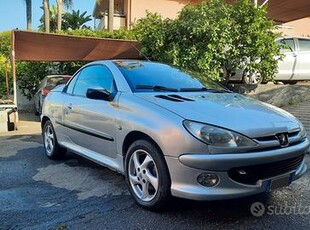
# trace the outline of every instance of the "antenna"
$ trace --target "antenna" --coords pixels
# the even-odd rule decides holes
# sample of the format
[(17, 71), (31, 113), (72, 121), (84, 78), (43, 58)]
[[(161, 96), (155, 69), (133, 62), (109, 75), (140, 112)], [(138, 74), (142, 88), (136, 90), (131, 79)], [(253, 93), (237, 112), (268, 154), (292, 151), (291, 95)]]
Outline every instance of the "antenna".
[(151, 61), (148, 57), (143, 54), (135, 45), (131, 44), (132, 47), (138, 51), (140, 55), (144, 57), (147, 61)]

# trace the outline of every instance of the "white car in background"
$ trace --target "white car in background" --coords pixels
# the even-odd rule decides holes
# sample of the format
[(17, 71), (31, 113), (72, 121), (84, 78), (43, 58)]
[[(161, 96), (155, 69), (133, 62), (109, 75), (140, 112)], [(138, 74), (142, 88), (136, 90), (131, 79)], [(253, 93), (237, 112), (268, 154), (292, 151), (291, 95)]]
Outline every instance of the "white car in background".
[[(281, 45), (281, 49), (280, 51), (283, 55), (283, 59), (278, 62), (278, 71), (275, 76), (274, 81), (278, 82), (282, 82), (286, 84), (295, 84), (299, 81), (310, 80), (310, 38), (303, 37), (289, 36), (284, 36), (286, 37), (281, 37), (276, 40), (277, 44)], [(262, 78), (261, 74), (257, 73), (250, 73), (246, 70), (237, 70), (230, 78), (231, 81), (241, 81), (247, 84), (257, 84), (262, 82)]]

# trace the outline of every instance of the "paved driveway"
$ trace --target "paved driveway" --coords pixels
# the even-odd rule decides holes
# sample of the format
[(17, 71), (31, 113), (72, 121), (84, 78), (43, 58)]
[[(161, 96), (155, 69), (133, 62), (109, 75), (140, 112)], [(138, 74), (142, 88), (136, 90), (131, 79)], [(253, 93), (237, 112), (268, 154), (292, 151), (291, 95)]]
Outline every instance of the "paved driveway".
[[(174, 199), (165, 212), (157, 213), (146, 211), (136, 205), (128, 193), (123, 176), (75, 155), (70, 152), (63, 161), (52, 161), (46, 158), (43, 150), (41, 136), (33, 130), (29, 136), (26, 131), (28, 122), (24, 122), (17, 135), (0, 137), (0, 229), (310, 229), (310, 177), (309, 173), (289, 187), (266, 194), (242, 199), (212, 202), (197, 202), (179, 199)], [(310, 134), (310, 102), (305, 102), (285, 109), (293, 113), (303, 121)], [(260, 217), (254, 217), (249, 210), (254, 202), (262, 202), (265, 208), (265, 213)], [(38, 129), (38, 123), (31, 123), (31, 129)], [(310, 158), (308, 154), (306, 161), (310, 166)], [(261, 208), (260, 204), (256, 208)]]

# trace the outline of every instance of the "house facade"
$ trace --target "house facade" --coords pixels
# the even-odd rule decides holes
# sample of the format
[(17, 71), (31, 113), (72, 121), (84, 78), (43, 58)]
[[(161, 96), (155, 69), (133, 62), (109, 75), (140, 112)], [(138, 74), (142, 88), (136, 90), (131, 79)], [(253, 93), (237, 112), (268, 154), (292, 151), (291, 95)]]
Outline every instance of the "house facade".
[[(114, 8), (113, 29), (118, 29), (123, 28), (130, 29), (131, 24), (137, 20), (146, 16), (146, 11), (152, 12), (156, 12), (160, 13), (163, 17), (168, 18), (175, 18), (177, 14), (185, 5), (190, 4), (195, 4), (201, 1), (198, 0), (114, 0)], [(101, 1), (96, 1), (93, 13), (93, 17), (98, 20), (97, 27), (99, 29), (108, 29), (108, 20), (109, 4), (109, 0), (103, 0)]]
[(304, 36), (309, 37), (310, 35), (310, 17), (309, 17), (301, 19), (288, 22), (278, 26), (279, 31), (285, 36)]
[[(118, 29), (123, 28), (130, 29), (131, 25), (137, 20), (146, 16), (146, 11), (160, 13), (165, 18), (175, 18), (184, 6), (188, 4), (197, 4), (203, 0), (102, 0), (100, 1), (96, 0), (93, 12), (93, 16), (97, 21), (97, 29), (108, 29), (109, 13), (109, 3), (114, 3), (113, 29)], [(279, 30), (283, 35), (287, 35), (310, 36), (310, 0), (289, 0), (285, 1), (279, 0), (254, 0), (252, 1), (260, 6), (267, 3), (268, 5), (268, 11), (267, 16), (277, 22)], [(236, 0), (226, 0), (230, 3), (232, 3)]]

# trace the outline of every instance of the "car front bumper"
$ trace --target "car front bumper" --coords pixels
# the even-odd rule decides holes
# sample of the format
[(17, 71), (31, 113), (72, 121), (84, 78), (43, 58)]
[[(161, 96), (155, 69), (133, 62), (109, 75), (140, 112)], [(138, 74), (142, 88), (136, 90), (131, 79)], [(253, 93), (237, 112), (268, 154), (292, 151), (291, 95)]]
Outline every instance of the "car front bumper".
[[(166, 161), (168, 166), (171, 178), (171, 193), (173, 196), (195, 200), (212, 200), (229, 199), (243, 197), (270, 191), (270, 184), (272, 180), (285, 176), (290, 176), (290, 183), (302, 176), (307, 170), (307, 166), (303, 159), (297, 168), (288, 172), (287, 171), (274, 176), (258, 180), (255, 184), (247, 184), (236, 181), (230, 177), (228, 172), (231, 168), (255, 165), (259, 165), (271, 163), (276, 163), (283, 160), (287, 160), (296, 157), (309, 153), (309, 141), (307, 138), (306, 140), (296, 145), (275, 150), (247, 153), (225, 154), (184, 154), (179, 157), (175, 157), (165, 156)], [(206, 187), (198, 183), (197, 178), (203, 173), (209, 173), (216, 174), (219, 178), (219, 183), (213, 187)]]

